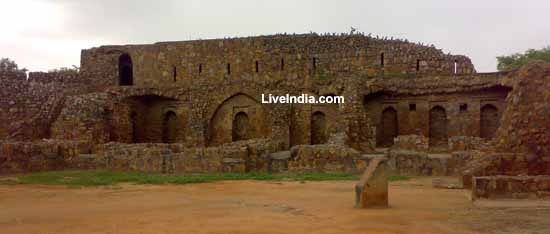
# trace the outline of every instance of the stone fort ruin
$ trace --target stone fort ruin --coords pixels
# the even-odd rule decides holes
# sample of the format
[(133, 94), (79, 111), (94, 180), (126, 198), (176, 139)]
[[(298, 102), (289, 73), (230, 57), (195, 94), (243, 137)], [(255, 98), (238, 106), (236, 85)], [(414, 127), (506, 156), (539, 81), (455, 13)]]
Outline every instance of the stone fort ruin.
[[(395, 174), (429, 175), (460, 175), (469, 187), (473, 177), (507, 175), (512, 177), (550, 174), (549, 125), (548, 90), (536, 95), (534, 90), (548, 86), (548, 65), (536, 64), (518, 71), (491, 73), (477, 73), (469, 58), (461, 55), (450, 55), (437, 48), (395, 39), (382, 39), (355, 33), (335, 35), (278, 35), (243, 38), (169, 42), (141, 45), (104, 46), (82, 50), (80, 71), (76, 74), (30, 72), (28, 79), (16, 74), (0, 74), (1, 89), (0, 136), (1, 142), (0, 173), (69, 169), (103, 169), (160, 173), (279, 172), (337, 172), (356, 173), (364, 170), (371, 159), (386, 154), (389, 166)], [(261, 104), (261, 94), (286, 95), (345, 96), (345, 104)], [(535, 116), (523, 120), (530, 112)]]

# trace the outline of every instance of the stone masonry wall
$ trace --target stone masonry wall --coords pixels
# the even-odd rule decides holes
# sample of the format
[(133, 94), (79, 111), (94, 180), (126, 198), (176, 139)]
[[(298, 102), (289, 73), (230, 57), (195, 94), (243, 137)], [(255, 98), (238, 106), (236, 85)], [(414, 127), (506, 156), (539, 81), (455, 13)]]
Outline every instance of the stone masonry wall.
[(550, 176), (484, 176), (480, 177), (473, 177), (472, 198), (474, 200), (482, 198), (495, 199), (522, 199), (529, 198), (550, 199)]
[(60, 170), (68, 168), (68, 162), (76, 158), (81, 154), (88, 153), (92, 151), (92, 145), (85, 142), (69, 141), (43, 140), (44, 141), (28, 142), (14, 142), (0, 141), (0, 174), (13, 173), (32, 172), (52, 170)]
[(456, 61), (458, 74), (467, 74), (475, 72), (470, 60), (464, 56), (447, 55), (434, 47), (420, 45), (400, 40), (384, 40), (358, 34), (348, 35), (327, 35), (308, 34), (304, 35), (280, 35), (244, 38), (155, 43), (148, 45), (105, 46), (82, 51), (81, 71), (85, 76), (96, 77), (98, 83), (106, 85), (116, 85), (118, 81), (118, 59), (123, 54), (129, 54), (132, 60), (135, 84), (142, 86), (151, 85), (170, 86), (187, 85), (201, 79), (216, 82), (228, 79), (242, 79), (242, 77), (252, 77), (256, 79), (289, 79), (313, 77), (321, 78), (341, 74), (362, 74), (372, 76), (383, 74), (443, 74), (450, 75), (454, 74)]

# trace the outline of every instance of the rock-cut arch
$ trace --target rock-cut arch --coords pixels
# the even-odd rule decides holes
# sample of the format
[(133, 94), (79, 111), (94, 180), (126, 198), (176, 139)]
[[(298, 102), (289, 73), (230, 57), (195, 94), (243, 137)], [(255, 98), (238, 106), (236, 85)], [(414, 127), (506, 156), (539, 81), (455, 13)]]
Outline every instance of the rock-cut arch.
[(429, 145), (432, 147), (448, 147), (447, 121), (446, 110), (440, 106), (435, 106), (430, 110), (429, 117)]
[(498, 110), (495, 106), (490, 104), (486, 104), (481, 108), (480, 115), (480, 137), (487, 139), (492, 139), (499, 125), (499, 119)]
[(119, 59), (118, 67), (119, 71), (119, 85), (122, 86), (129, 86), (133, 85), (133, 67), (132, 60), (129, 54), (125, 53), (120, 56)]

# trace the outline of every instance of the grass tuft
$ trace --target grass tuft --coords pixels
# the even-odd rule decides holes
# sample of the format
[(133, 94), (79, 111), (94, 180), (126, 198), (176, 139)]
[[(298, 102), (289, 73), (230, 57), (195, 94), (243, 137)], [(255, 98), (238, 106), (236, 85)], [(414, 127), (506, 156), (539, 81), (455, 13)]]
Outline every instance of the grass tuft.
[[(185, 184), (215, 182), (219, 181), (244, 180), (271, 181), (294, 181), (304, 183), (307, 181), (351, 181), (360, 179), (357, 175), (345, 174), (318, 173), (302, 174), (291, 174), (287, 175), (283, 174), (254, 173), (238, 174), (233, 173), (223, 174), (191, 175), (170, 175), (150, 174), (123, 172), (99, 171), (56, 171), (52, 172), (43, 172), (19, 176), (11, 180), (9, 184), (30, 184), (51, 185), (65, 185), (69, 187), (77, 187), (110, 186), (122, 183), (163, 185), (164, 184)], [(390, 181), (408, 180), (410, 178), (406, 176), (391, 176)], [(1, 184), (7, 184), (9, 183), (0, 183)]]

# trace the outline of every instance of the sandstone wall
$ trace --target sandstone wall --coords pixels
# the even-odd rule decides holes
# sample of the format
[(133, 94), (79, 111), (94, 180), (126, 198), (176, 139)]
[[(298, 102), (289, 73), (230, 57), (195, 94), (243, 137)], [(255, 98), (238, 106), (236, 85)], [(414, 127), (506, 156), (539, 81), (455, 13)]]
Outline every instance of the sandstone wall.
[(98, 145), (93, 155), (85, 154), (72, 159), (68, 163), (70, 167), (84, 169), (106, 169), (116, 171), (134, 171), (152, 173), (238, 173), (253, 172), (300, 173), (359, 173), (366, 168), (366, 163), (360, 159), (358, 152), (345, 146), (337, 145), (295, 146), (292, 151), (282, 151), (284, 144), (273, 141), (259, 139), (225, 144), (215, 147), (204, 147), (188, 148), (181, 144), (154, 144), (150, 143), (138, 144), (129, 144), (111, 143)]
[(533, 155), (533, 160), (540, 159), (550, 161), (550, 91), (550, 64), (546, 63), (534, 63), (524, 67), (517, 72), (513, 91), (511, 92), (506, 100), (508, 108), (503, 114), (501, 127), (498, 130), (497, 135), (498, 145), (497, 150), (505, 152), (521, 152)]
[(98, 83), (106, 85), (116, 85), (118, 81), (118, 69), (119, 59), (122, 54), (129, 54), (132, 60), (135, 85), (184, 85), (203, 80), (218, 83), (228, 79), (242, 79), (246, 77), (263, 80), (280, 79), (290, 79), (298, 81), (303, 78), (314, 77), (321, 79), (338, 74), (362, 74), (372, 76), (383, 74), (389, 75), (396, 74), (454, 74), (456, 61), (458, 74), (467, 74), (475, 71), (469, 59), (464, 56), (447, 55), (434, 47), (420, 45), (400, 40), (389, 40), (377, 39), (359, 34), (349, 35), (324, 35), (309, 34), (305, 35), (280, 35), (245, 38), (205, 40), (176, 42), (164, 42), (146, 45), (104, 46), (82, 51), (81, 70), (85, 76), (95, 77)]
[[(423, 135), (431, 139), (436, 138), (435, 129), (445, 133), (441, 136), (446, 140), (440, 146), (448, 149), (448, 138), (463, 136), (478, 137), (482, 136), (481, 132), (486, 131), (495, 132), (500, 122), (500, 117), (505, 108), (505, 99), (509, 89), (496, 87), (469, 92), (458, 92), (421, 95), (401, 95), (397, 93), (373, 93), (365, 96), (364, 105), (367, 116), (376, 128), (377, 145), (384, 145), (384, 135), (392, 134), (386, 132), (393, 127), (395, 131), (389, 140), (398, 135)], [(442, 118), (436, 120), (434, 111), (439, 108), (442, 112)], [(487, 108), (495, 110), (493, 113), (485, 114)], [(388, 111), (392, 111), (394, 116), (387, 115)], [(492, 136), (485, 136), (488, 140)], [(488, 117), (485, 115), (493, 115)]]
[(484, 176), (480, 177), (473, 177), (472, 198), (474, 200), (482, 198), (495, 199), (522, 199), (529, 198), (550, 199), (550, 176)]
[(28, 142), (14, 142), (0, 141), (0, 174), (30, 172), (67, 169), (69, 167), (68, 162), (76, 158), (81, 154), (91, 152), (92, 148), (92, 145), (85, 142), (45, 140), (44, 141)]

